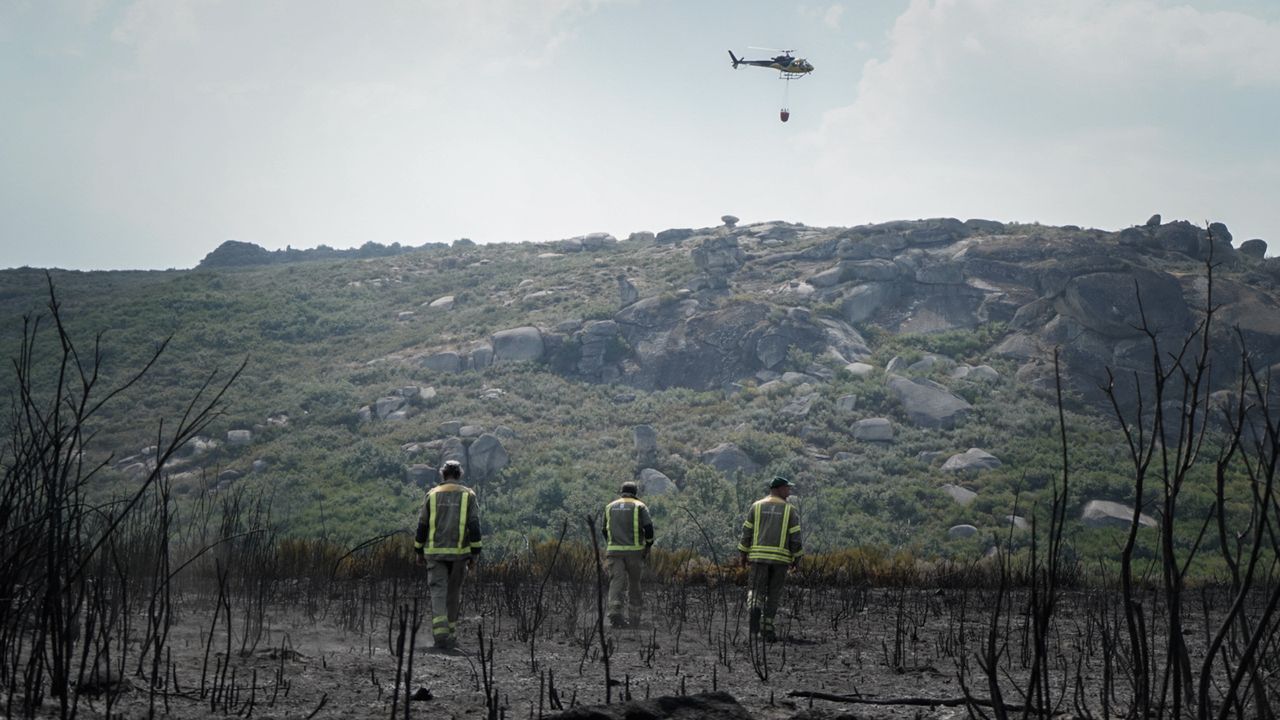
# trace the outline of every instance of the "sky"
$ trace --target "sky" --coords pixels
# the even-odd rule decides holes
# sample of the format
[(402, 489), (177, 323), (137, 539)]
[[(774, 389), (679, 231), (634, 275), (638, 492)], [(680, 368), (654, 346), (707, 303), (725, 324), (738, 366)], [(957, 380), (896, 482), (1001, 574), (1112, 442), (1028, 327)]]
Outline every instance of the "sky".
[[(141, 269), (189, 268), (227, 239), (273, 248), (402, 243), (548, 241), (602, 230), (624, 238), (633, 231), (717, 225), (721, 215), (828, 226), (944, 216), (1120, 229), (1161, 213), (1165, 220), (1224, 221), (1239, 242), (1256, 236), (1280, 244), (1280, 2), (1266, 0), (455, 0), (0, 0), (0, 268)], [(752, 59), (773, 54), (749, 46), (793, 49), (817, 68), (810, 76), (787, 84), (766, 68), (731, 67), (727, 50)]]

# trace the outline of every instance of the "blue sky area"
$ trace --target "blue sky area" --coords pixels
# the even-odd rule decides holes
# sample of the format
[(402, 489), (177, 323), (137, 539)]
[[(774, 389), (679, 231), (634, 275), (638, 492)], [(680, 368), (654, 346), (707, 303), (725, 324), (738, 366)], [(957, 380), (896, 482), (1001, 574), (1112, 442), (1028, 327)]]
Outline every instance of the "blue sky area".
[[(1226, 222), (1238, 242), (1253, 236), (1280, 243), (1280, 3), (1264, 0), (847, 0), (840, 2), (729, 0), (425, 0), (421, 2), (7, 0), (0, 13), (0, 265), (104, 269), (190, 267), (228, 238), (275, 248), (445, 241), (542, 241), (602, 230), (623, 237), (633, 231), (717, 224), (720, 214), (837, 226), (938, 215), (1122, 229), (1159, 211), (1167, 219)], [(817, 69), (789, 86), (767, 69), (730, 67), (727, 50), (756, 58), (752, 45), (794, 49)], [(784, 102), (792, 119), (778, 121)]]

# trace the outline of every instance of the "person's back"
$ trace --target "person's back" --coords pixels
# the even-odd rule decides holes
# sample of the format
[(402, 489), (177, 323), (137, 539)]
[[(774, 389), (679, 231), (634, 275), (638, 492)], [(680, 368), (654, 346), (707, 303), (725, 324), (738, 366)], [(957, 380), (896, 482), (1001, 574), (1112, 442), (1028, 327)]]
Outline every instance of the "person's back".
[[(419, 517), (418, 541), (421, 545), (423, 556), (429, 559), (455, 559), (472, 554), (472, 538), (478, 543), (478, 507), (474, 491), (458, 483), (446, 482), (431, 489), (428, 493)], [(468, 526), (472, 527), (475, 532), (468, 534)]]
[(626, 481), (621, 487), (621, 497), (605, 506), (603, 531), (606, 542), (606, 554), (609, 571), (609, 616), (612, 627), (636, 626), (640, 623), (643, 601), (640, 584), (644, 565), (654, 541), (654, 532), (647, 506), (638, 499), (638, 484)]
[(763, 638), (771, 641), (775, 639), (774, 620), (780, 601), (787, 570), (797, 564), (803, 552), (799, 510), (786, 502), (794, 484), (785, 477), (777, 476), (769, 483), (769, 494), (752, 504), (743, 523), (741, 539), (738, 547), (742, 565), (750, 568), (748, 583), (749, 631), (753, 635), (763, 631)]
[(456, 647), (456, 631), (460, 610), (461, 592), (468, 568), (473, 568), (482, 548), (479, 507), (474, 491), (461, 484), (462, 466), (456, 461), (446, 461), (440, 472), (442, 482), (428, 492), (420, 511), (414, 546), (419, 563), (427, 566), (432, 609), (432, 632), (437, 648), (446, 649)]

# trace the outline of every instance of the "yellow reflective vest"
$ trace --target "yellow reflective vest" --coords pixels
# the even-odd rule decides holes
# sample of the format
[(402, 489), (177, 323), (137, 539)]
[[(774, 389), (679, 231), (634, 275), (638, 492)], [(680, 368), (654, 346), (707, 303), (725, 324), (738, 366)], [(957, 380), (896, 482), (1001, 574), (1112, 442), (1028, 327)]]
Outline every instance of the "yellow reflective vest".
[(428, 492), (420, 513), (414, 546), (415, 552), (431, 559), (449, 560), (480, 553), (482, 546), (479, 506), (474, 491), (458, 483), (444, 483), (433, 488)]
[(774, 564), (791, 564), (803, 554), (799, 511), (784, 500), (771, 494), (755, 502), (748, 511), (744, 522), (741, 541), (737, 549), (742, 553), (747, 553), (749, 561)]
[(623, 496), (605, 507), (603, 533), (607, 543), (606, 556), (639, 554), (648, 546), (653, 544), (653, 530), (652, 523), (646, 504), (631, 496)]

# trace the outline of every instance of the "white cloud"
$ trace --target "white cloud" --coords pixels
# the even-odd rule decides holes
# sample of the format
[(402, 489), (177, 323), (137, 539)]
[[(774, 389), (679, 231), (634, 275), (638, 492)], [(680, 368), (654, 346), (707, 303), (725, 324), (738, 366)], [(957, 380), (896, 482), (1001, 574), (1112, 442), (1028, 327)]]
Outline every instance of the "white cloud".
[[(1252, 217), (1280, 232), (1280, 218), (1259, 190), (1273, 174), (1280, 151), (1260, 110), (1279, 111), (1274, 90), (1280, 87), (1280, 25), (1239, 13), (1209, 12), (1147, 0), (1066, 0), (1028, 3), (1017, 0), (915, 0), (893, 26), (886, 57), (865, 64), (853, 104), (826, 112), (821, 128), (805, 140), (820, 159), (818, 172), (826, 203), (839, 202), (876, 218), (990, 212), (1048, 221), (1119, 224), (1160, 209), (1173, 216), (1207, 206)], [(1210, 173), (1235, 179), (1241, 186), (1229, 188), (1207, 182)]]
[(802, 16), (821, 23), (825, 27), (831, 30), (841, 30), (841, 23), (845, 12), (845, 8), (842, 3), (837, 2), (824, 5), (801, 5), (799, 9)]

